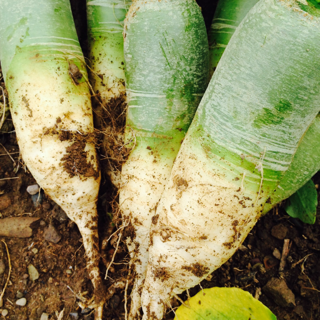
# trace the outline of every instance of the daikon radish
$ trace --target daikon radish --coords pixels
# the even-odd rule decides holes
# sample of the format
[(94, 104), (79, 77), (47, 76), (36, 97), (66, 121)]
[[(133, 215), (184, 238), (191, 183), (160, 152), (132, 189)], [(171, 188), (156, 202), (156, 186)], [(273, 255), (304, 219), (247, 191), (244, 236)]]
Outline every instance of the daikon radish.
[(210, 67), (210, 74), (212, 75), (217, 66), (224, 51), (233, 34), (240, 23), (249, 11), (259, 0), (219, 0), (209, 32), (209, 45)]
[[(314, 148), (317, 144), (320, 138), (320, 117), (317, 116), (303, 138), (288, 170), (277, 187), (276, 191), (265, 204), (263, 212), (266, 213), (276, 204), (290, 196), (307, 182), (309, 178), (319, 170), (320, 156), (320, 152), (315, 152)], [(209, 35), (209, 42), (210, 72), (212, 74), (218, 63), (233, 34), (237, 27), (249, 11), (259, 1), (255, 0), (231, 0), (233, 1), (220, 0), (218, 4), (210, 30)]]
[(124, 68), (123, 36), (124, 26), (124, 20), (126, 13), (130, 7), (131, 1), (127, 0), (87, 0), (88, 34), (88, 53), (90, 70), (89, 74), (95, 97), (93, 106), (94, 108), (94, 118), (96, 129), (103, 131), (103, 137), (101, 153), (106, 156), (103, 168), (115, 186), (120, 187), (120, 172), (123, 159), (118, 157), (123, 154), (115, 155), (114, 150), (117, 150), (123, 146), (123, 136), (126, 108), (125, 75)]
[(147, 274), (142, 295), (143, 319), (162, 319), (170, 298), (197, 284), (231, 257), (260, 217), (265, 204), (289, 169), (301, 141), (320, 111), (320, 62), (316, 59), (320, 48), (320, 31), (319, 8), (292, 0), (261, 0), (248, 14), (235, 32), (226, 49), (209, 85), (175, 161), (169, 181), (159, 203), (153, 222)]
[(58, 204), (77, 225), (82, 236), (87, 259), (88, 272), (94, 287), (94, 301), (90, 307), (96, 307), (96, 319), (102, 319), (104, 288), (99, 269), (99, 247), (96, 203), (99, 189), (100, 173), (96, 154), (91, 104), (84, 61), (77, 37), (69, 2), (65, 0), (48, 1), (24, 0), (3, 0), (1, 4), (0, 17), (0, 56), (6, 85), (9, 95), (11, 113), (22, 158), (35, 179), (48, 196)]
[(113, 99), (124, 99), (125, 93), (125, 79), (124, 64), (123, 41), (123, 36), (124, 20), (126, 13), (130, 7), (131, 1), (127, 0), (87, 0), (88, 34), (89, 57), (91, 73), (91, 80), (95, 93), (99, 94), (103, 103), (106, 104)]
[(208, 83), (208, 44), (205, 26), (200, 9), (194, 0), (171, 0), (167, 1), (149, 0), (138, 0), (133, 2), (126, 19), (124, 47), (126, 67), (126, 84), (128, 103), (128, 108), (126, 128), (126, 140), (133, 148), (129, 158), (122, 168), (122, 186), (120, 192), (120, 205), (125, 223), (129, 223), (127, 242), (131, 258), (131, 266), (135, 281), (131, 295), (131, 302), (130, 319), (139, 318), (139, 310), (141, 306), (140, 296), (145, 275), (148, 256), (149, 238), (149, 231), (157, 204), (168, 180), (173, 163), (194, 114)]

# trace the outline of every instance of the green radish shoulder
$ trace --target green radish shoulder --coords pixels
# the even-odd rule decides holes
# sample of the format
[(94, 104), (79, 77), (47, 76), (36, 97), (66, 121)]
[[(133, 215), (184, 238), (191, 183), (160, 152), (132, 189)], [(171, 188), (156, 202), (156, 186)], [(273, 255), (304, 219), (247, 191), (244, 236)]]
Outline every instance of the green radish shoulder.
[(210, 60), (210, 75), (212, 75), (217, 66), (226, 47), (236, 29), (245, 16), (249, 11), (259, 0), (219, 0), (217, 6), (211, 26), (208, 34), (209, 38), (209, 44), (210, 52), (209, 50)]
[(130, 0), (87, 0), (88, 36), (88, 42), (89, 52), (88, 56), (89, 60), (91, 75), (91, 81), (95, 94), (99, 94), (101, 100), (104, 104), (108, 104), (110, 100), (125, 99), (125, 78), (124, 65), (123, 42), (123, 38), (124, 18), (131, 4)]
[[(290, 196), (307, 182), (309, 178), (315, 174), (319, 170), (320, 154), (314, 151), (320, 138), (320, 116), (318, 115), (314, 120), (300, 142), (289, 169), (286, 171), (275, 191), (269, 198), (264, 206), (263, 213), (266, 213), (270, 210), (278, 203)], [(255, 0), (234, 0), (232, 1), (220, 0), (216, 10), (209, 34), (209, 42), (210, 74), (212, 74), (217, 66), (226, 47), (237, 27), (249, 11), (259, 1)]]

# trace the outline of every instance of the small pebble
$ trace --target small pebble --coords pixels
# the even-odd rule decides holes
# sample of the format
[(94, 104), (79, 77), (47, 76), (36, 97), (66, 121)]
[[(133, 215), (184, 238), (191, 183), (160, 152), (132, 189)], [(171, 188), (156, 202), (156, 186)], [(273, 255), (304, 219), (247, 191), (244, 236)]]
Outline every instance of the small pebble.
[(35, 254), (39, 253), (38, 252), (38, 249), (37, 248), (33, 248), (31, 251)]
[(72, 271), (68, 269), (67, 271), (66, 269), (66, 273), (70, 275), (72, 274)]
[(86, 308), (81, 310), (81, 314), (88, 314), (93, 310), (90, 308)]
[(42, 313), (40, 319), (41, 320), (48, 320), (49, 319), (49, 315), (46, 313)]
[(52, 284), (53, 282), (53, 278), (50, 277), (48, 280), (48, 283)]
[(40, 222), (40, 226), (46, 226), (46, 222), (42, 220)]
[(35, 185), (31, 185), (27, 187), (27, 191), (30, 195), (34, 195), (38, 193), (40, 190), (40, 188), (38, 184), (33, 184)]
[(0, 197), (0, 211), (7, 209), (12, 203), (12, 201), (10, 197), (8, 196), (10, 195), (5, 194)]
[(23, 298), (23, 296), (24, 296), (22, 292), (18, 291), (17, 290), (16, 297), (18, 299)]
[(36, 194), (31, 196), (31, 198), (35, 207), (37, 208), (40, 204), (41, 205), (43, 198), (43, 194), (40, 192)]
[(281, 258), (281, 253), (280, 252), (276, 247), (273, 252), (273, 256), (277, 259), (280, 260)]
[(28, 279), (29, 277), (29, 275), (27, 274), (25, 274), (21, 277), (24, 279)]
[(248, 248), (246, 246), (242, 245), (239, 247), (240, 251), (244, 251), (243, 252), (248, 250)]
[(296, 305), (295, 302), (295, 296), (293, 292), (289, 289), (284, 279), (273, 278), (268, 281), (268, 282), (262, 289), (265, 294), (270, 298), (278, 305), (282, 307), (293, 307)]
[(0, 275), (4, 273), (5, 271), (5, 264), (3, 260), (4, 259), (0, 259)]
[(270, 269), (278, 265), (279, 263), (280, 262), (273, 257), (271, 256), (265, 256), (263, 260), (264, 265), (266, 270)]
[(22, 299), (18, 299), (16, 302), (16, 305), (21, 306), (25, 306), (27, 302), (26, 298), (20, 298)]
[(5, 317), (8, 315), (8, 310), (7, 309), (3, 309), (1, 313), (2, 316)]
[(30, 280), (34, 281), (38, 279), (39, 277), (39, 273), (35, 267), (31, 264), (28, 267), (28, 272)]
[(54, 243), (58, 243), (60, 241), (61, 237), (61, 236), (52, 224), (50, 224), (46, 230), (45, 228), (44, 235), (44, 239), (47, 241)]
[(69, 315), (72, 319), (77, 320), (79, 319), (79, 316), (77, 312), (73, 312), (69, 313)]
[(285, 239), (288, 232), (288, 228), (284, 225), (283, 224), (279, 224), (272, 227), (271, 232), (272, 236), (280, 240), (281, 240)]

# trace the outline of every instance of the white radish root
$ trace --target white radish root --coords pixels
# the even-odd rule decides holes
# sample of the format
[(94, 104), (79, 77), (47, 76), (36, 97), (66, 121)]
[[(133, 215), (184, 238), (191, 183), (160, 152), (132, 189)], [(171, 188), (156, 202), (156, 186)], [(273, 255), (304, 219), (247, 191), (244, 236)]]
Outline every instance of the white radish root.
[[(174, 167), (174, 172), (162, 197), (166, 202), (160, 201), (154, 221), (156, 223), (153, 227), (151, 233), (152, 242), (149, 252), (149, 261), (146, 279), (142, 296), (142, 303), (144, 312), (143, 319), (162, 319), (172, 297), (183, 292), (186, 288), (190, 288), (199, 283), (231, 257), (243, 241), (258, 219), (261, 209), (261, 200), (257, 201), (257, 193), (241, 190), (240, 185), (233, 185), (221, 178), (222, 174), (221, 168), (215, 166), (209, 161), (203, 160), (205, 156), (200, 150), (194, 150), (179, 154)], [(199, 176), (203, 177), (199, 185)]]
[[(70, 63), (77, 63), (79, 67), (78, 71), (85, 76), (85, 70), (78, 60), (70, 60), (60, 57), (53, 62), (48, 62), (47, 57), (35, 51), (18, 57), (20, 70), (9, 70), (7, 85), (10, 97), (10, 105), (20, 150), (24, 161), (38, 183), (48, 196), (58, 204), (77, 225), (82, 236), (88, 263), (88, 272), (94, 287), (94, 302), (91, 306), (97, 308), (96, 319), (102, 319), (102, 311), (104, 295), (104, 288), (99, 269), (99, 259), (98, 220), (96, 204), (99, 190), (100, 178), (99, 166), (95, 149), (95, 144), (90, 96), (86, 82), (77, 83), (69, 71)], [(31, 65), (26, 63), (30, 59), (34, 59), (35, 63)]]

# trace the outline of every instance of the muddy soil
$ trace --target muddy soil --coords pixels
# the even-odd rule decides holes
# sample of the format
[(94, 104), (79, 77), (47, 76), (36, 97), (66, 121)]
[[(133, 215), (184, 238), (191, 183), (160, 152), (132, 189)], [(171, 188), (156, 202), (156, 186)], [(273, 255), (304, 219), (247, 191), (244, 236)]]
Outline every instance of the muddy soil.
[[(19, 151), (13, 127), (12, 131), (0, 133), (0, 219), (8, 217), (39, 217), (41, 222), (34, 227), (32, 236), (28, 238), (16, 238), (0, 237), (0, 294), (4, 288), (11, 268), (11, 273), (0, 308), (0, 319), (21, 320), (39, 320), (44, 313), (51, 319), (58, 319), (60, 314), (62, 320), (71, 319), (88, 320), (93, 318), (90, 310), (83, 310), (78, 306), (82, 299), (89, 299), (92, 293), (92, 286), (87, 273), (85, 256), (81, 237), (76, 225), (68, 219), (63, 211), (43, 193), (40, 197), (33, 197), (26, 191), (27, 187), (36, 183), (19, 156)], [(259, 221), (241, 247), (231, 259), (198, 286), (190, 290), (191, 296), (202, 289), (215, 286), (224, 287), (238, 287), (248, 291), (266, 305), (281, 320), (294, 320), (299, 319), (312, 320), (320, 319), (320, 255), (320, 209), (315, 226), (306, 225), (286, 215), (282, 207), (278, 206)], [(102, 250), (101, 271), (103, 277), (108, 267), (108, 276), (105, 282), (108, 292), (108, 298), (105, 306), (104, 319), (109, 320), (125, 319), (125, 302), (127, 299), (129, 309), (131, 284), (128, 275), (128, 265), (129, 257), (124, 243), (126, 231), (119, 240), (119, 232), (112, 236), (122, 223), (117, 208), (117, 191), (104, 173), (98, 204), (100, 245)], [(84, 40), (83, 15), (83, 1), (79, 1), (79, 7), (72, 2), (76, 14), (81, 13), (76, 21), (80, 27), (80, 38)], [(281, 254), (287, 239), (291, 242), (283, 271), (279, 272)], [(272, 279), (281, 279), (281, 288), (273, 286), (273, 292), (265, 286)], [(107, 149), (101, 138), (98, 151), (103, 160)], [(102, 172), (108, 172), (109, 168), (105, 161), (101, 161)], [(316, 184), (320, 184), (320, 173), (313, 178)], [(167, 320), (175, 318), (170, 310), (166, 316)], [(23, 306), (16, 305), (21, 302), (24, 297), (27, 303)], [(175, 300), (172, 307), (176, 307), (180, 304)], [(37, 272), (31, 272), (32, 265)], [(186, 294), (180, 297), (186, 300)], [(124, 287), (128, 283), (127, 291)], [(8, 249), (8, 256), (5, 243)]]

